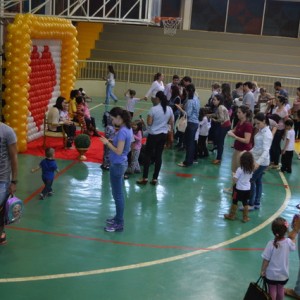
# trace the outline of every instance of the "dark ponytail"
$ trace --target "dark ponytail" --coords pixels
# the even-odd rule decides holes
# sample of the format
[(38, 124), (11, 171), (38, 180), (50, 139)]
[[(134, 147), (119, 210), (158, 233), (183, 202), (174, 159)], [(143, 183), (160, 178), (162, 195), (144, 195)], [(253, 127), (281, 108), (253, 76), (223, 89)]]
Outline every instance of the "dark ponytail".
[(195, 90), (195, 86), (192, 84), (188, 84), (186, 87), (186, 91), (188, 95), (188, 99), (192, 99), (194, 98)]
[(241, 105), (241, 106), (237, 108), (241, 110), (243, 114), (246, 114), (246, 119), (251, 122), (252, 118), (252, 112), (249, 107), (245, 105)]
[(120, 116), (122, 119), (126, 127), (129, 129), (131, 128), (131, 117), (128, 111), (123, 109), (119, 107), (115, 107), (110, 110), (110, 114), (113, 118), (114, 117)]
[(162, 106), (164, 113), (166, 113), (167, 106), (168, 102), (167, 97), (165, 95), (162, 91), (158, 91), (156, 94), (156, 97), (159, 98), (161, 106)]
[(266, 125), (269, 125), (269, 118), (264, 114), (265, 113), (259, 112), (255, 115), (254, 119), (255, 119), (261, 122), (265, 121)]

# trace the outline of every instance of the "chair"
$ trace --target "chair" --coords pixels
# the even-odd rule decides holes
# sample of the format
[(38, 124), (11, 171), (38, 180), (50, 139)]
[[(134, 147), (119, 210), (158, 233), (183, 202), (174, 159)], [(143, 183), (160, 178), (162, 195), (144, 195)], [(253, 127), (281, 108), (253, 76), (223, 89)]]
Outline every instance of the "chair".
[(64, 149), (66, 146), (67, 135), (64, 130), (64, 128), (62, 125), (62, 132), (58, 132), (50, 131), (48, 129), (48, 125), (57, 126), (61, 126), (61, 124), (59, 124), (49, 123), (47, 119), (47, 115), (45, 113), (44, 118), (44, 126), (43, 147), (45, 150), (46, 146), (46, 137), (53, 137), (62, 138), (63, 144)]

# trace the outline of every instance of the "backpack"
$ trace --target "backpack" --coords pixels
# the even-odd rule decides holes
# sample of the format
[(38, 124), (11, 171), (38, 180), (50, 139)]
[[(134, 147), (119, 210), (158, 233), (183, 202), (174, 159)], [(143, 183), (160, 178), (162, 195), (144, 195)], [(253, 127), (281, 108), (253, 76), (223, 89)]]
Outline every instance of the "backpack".
[(10, 224), (19, 222), (22, 215), (24, 211), (24, 206), (22, 200), (21, 200), (15, 196), (10, 196), (6, 202), (5, 207), (5, 224)]

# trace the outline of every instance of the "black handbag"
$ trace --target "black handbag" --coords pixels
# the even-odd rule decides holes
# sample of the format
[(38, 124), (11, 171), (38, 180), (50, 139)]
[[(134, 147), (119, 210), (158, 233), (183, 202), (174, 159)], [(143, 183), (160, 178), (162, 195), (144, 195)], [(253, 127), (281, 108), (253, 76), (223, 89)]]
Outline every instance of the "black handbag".
[(261, 276), (257, 281), (255, 284), (255, 282), (251, 282), (249, 285), (248, 289), (244, 297), (244, 300), (272, 300), (272, 299), (268, 291), (268, 287), (266, 283), (265, 278)]

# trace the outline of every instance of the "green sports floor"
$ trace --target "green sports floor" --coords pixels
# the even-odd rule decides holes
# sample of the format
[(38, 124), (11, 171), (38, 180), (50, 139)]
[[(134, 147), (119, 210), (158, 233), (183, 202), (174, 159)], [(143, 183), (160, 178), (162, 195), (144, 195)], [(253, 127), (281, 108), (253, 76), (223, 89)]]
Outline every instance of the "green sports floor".
[[(284, 175), (275, 170), (267, 171), (263, 179), (264, 192), (261, 209), (250, 213), (251, 221), (245, 224), (241, 222), (241, 213), (236, 221), (225, 221), (223, 217), (231, 203), (230, 195), (223, 192), (223, 188), (231, 186), (231, 141), (227, 139), (222, 165), (216, 166), (211, 164), (213, 155), (190, 168), (181, 168), (176, 165), (184, 158), (184, 153), (173, 150), (164, 150), (163, 163), (158, 185), (136, 186), (135, 181), (140, 175), (134, 175), (125, 181), (126, 198), (125, 219), (125, 230), (121, 233), (104, 233), (105, 219), (114, 214), (114, 203), (111, 195), (108, 172), (100, 169), (99, 164), (57, 159), (60, 172), (53, 185), (55, 194), (42, 201), (37, 199), (43, 184), (39, 173), (31, 174), (30, 169), (38, 164), (41, 158), (23, 154), (19, 155), (19, 180), (17, 196), (26, 202), (25, 213), (20, 223), (7, 228), (8, 243), (0, 248), (0, 299), (62, 300), (97, 299), (172, 299), (242, 300), (250, 281), (258, 279), (261, 262), (261, 252), (272, 235), (269, 224), (280, 214), (290, 222), (296, 211), (295, 205), (300, 202), (300, 161), (294, 156), (293, 173)], [(294, 287), (299, 267), (299, 255), (295, 252), (290, 255), (290, 280), (286, 286)], [(103, 99), (94, 99), (89, 105), (101, 131), (101, 121), (104, 109)], [(141, 102), (136, 105), (136, 114), (145, 116), (151, 103)], [(126, 101), (120, 100), (118, 105), (123, 106)]]

